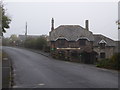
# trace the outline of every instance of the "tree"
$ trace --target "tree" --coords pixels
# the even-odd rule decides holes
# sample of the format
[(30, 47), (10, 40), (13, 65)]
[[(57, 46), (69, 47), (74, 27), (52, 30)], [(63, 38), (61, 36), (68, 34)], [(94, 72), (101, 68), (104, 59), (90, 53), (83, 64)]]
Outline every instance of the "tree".
[(0, 15), (1, 13), (0, 18), (2, 17), (2, 23), (1, 21), (2, 25), (1, 24), (2, 28), (2, 33), (5, 33), (6, 31), (6, 29), (10, 28), (9, 23), (10, 25), (11, 20), (9, 16), (6, 15), (6, 12), (4, 8), (2, 3), (0, 3)]
[(35, 48), (36, 46), (35, 47), (36, 43), (36, 39), (31, 37), (27, 37), (27, 38), (24, 43), (24, 46), (27, 48)]
[(31, 37), (27, 37), (27, 38), (24, 42), (24, 46), (27, 48), (31, 48), (35, 49), (46, 50), (48, 51), (49, 48), (48, 47), (47, 36), (45, 35), (41, 35), (40, 37), (36, 38)]
[(16, 34), (12, 34), (9, 39), (9, 43), (14, 46), (16, 46), (17, 45), (19, 40)]
[(12, 34), (9, 39), (13, 41), (17, 41), (18, 39), (17, 35), (16, 34)]
[(37, 38), (36, 43), (36, 48), (40, 49), (40, 50), (44, 49), (47, 45), (47, 41), (45, 36), (39, 36), (41, 37)]
[(2, 45), (4, 45), (7, 46), (5, 45), (10, 46), (8, 45), (13, 46), (19, 45), (20, 41), (16, 34), (13, 34), (8, 38), (3, 37), (2, 40)]
[(10, 42), (9, 38), (4, 38), (3, 36), (2, 41), (2, 45), (4, 46), (6, 46), (11, 45), (9, 44)]

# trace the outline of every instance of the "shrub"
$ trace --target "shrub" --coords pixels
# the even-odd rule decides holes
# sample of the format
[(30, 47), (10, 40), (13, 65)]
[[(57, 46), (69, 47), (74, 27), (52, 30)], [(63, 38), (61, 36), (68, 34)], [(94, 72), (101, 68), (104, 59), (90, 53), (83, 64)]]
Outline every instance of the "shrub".
[(45, 49), (43, 48), (47, 46), (47, 42), (45, 37), (41, 36), (40, 37), (36, 39), (36, 48), (41, 50)]
[(118, 53), (114, 54), (110, 59), (104, 59), (98, 62), (96, 66), (99, 67), (108, 68), (113, 69), (120, 70), (120, 53)]
[(111, 58), (112, 67), (115, 69), (116, 69), (120, 70), (120, 53), (115, 53), (117, 54), (114, 54)]
[(32, 38), (27, 38), (25, 41), (24, 46), (27, 48), (35, 48), (36, 39)]
[(35, 38), (29, 37), (25, 40), (24, 45), (26, 48), (38, 49), (43, 50), (47, 52), (49, 52), (48, 48), (49, 50), (49, 48), (47, 44), (48, 44), (46, 38), (43, 36), (39, 36), (41, 37)]

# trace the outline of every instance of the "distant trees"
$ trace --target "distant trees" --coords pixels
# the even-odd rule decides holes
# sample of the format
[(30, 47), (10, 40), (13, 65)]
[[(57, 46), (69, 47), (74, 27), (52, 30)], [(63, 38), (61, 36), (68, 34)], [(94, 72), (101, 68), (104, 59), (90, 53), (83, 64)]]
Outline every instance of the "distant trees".
[(30, 48), (35, 49), (36, 45), (36, 39), (34, 38), (29, 37), (24, 41), (24, 45), (26, 48)]
[(45, 37), (44, 36), (40, 36), (40, 37), (36, 39), (36, 48), (40, 49), (40, 50), (44, 49), (47, 45), (47, 41)]
[(10, 42), (9, 38), (3, 38), (2, 40), (2, 44), (3, 46), (7, 46), (11, 43)]
[(49, 48), (48, 44), (47, 37), (46, 35), (41, 35), (41, 36), (37, 38), (27, 37), (27, 38), (24, 43), (24, 46), (27, 48), (31, 48), (36, 49), (43, 50), (47, 52), (49, 52)]
[(9, 39), (10, 44), (14, 46), (18, 46), (20, 40), (19, 39), (16, 34), (12, 34)]
[(19, 40), (18, 39), (18, 38), (16, 34), (12, 34), (9, 39), (13, 41)]
[(46, 35), (42, 35), (37, 38), (33, 37), (27, 37), (27, 39), (22, 41), (23, 40), (18, 39), (20, 38), (16, 36), (18, 35), (13, 34), (8, 38), (3, 38), (3, 43), (1, 43), (5, 46), (18, 46), (27, 48), (36, 49), (42, 50), (46, 52), (49, 52), (50, 50), (50, 48), (48, 44), (49, 44), (47, 40), (48, 38), (48, 36)]
[(3, 38), (2, 43), (4, 46), (17, 46), (18, 45), (20, 41), (16, 34), (12, 34), (9, 38)]

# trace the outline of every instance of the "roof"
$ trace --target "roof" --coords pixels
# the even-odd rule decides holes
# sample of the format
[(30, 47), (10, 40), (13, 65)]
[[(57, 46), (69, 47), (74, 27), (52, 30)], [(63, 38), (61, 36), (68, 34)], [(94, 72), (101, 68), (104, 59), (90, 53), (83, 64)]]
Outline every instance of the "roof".
[(92, 35), (94, 36), (94, 40), (95, 40), (93, 44), (93, 46), (98, 46), (98, 42), (99, 44), (102, 40), (103, 43), (103, 40), (106, 44), (106, 46), (116, 46), (116, 45), (115, 41), (109, 38), (104, 36), (105, 35), (97, 34)]
[(80, 38), (84, 38), (84, 37), (90, 40), (90, 41), (94, 41), (94, 38), (92, 32), (89, 31), (82, 27), (78, 25), (61, 25), (55, 29), (54, 30), (50, 32), (50, 41), (54, 41), (61, 37), (64, 38), (69, 41), (75, 41), (79, 39)]
[(99, 42), (100, 43), (98, 44), (103, 43), (107, 44), (107, 42), (103, 39)]
[[(27, 37), (33, 38), (37, 38), (41, 36), (39, 35), (27, 35)], [(19, 35), (19, 39), (21, 40), (25, 40), (26, 36), (24, 35)]]

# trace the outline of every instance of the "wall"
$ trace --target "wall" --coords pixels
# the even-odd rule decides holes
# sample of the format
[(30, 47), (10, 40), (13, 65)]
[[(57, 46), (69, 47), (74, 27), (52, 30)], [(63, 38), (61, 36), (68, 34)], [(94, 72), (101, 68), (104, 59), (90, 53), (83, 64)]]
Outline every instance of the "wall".
[(100, 54), (101, 52), (105, 52), (106, 56), (106, 58), (110, 58), (115, 52), (115, 47), (105, 47), (105, 49), (101, 49), (98, 47), (94, 47), (94, 49), (93, 50), (97, 52), (99, 54), (98, 58), (100, 59)]

